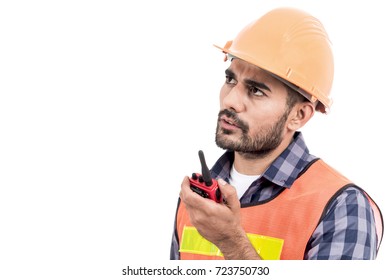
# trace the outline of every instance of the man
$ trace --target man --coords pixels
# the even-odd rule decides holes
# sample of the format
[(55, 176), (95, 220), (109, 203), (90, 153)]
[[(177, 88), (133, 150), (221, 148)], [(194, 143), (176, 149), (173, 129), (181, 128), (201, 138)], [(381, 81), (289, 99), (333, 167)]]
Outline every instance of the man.
[(243, 29), (233, 41), (229, 41), (222, 50), (231, 62), (225, 73), (226, 79), (220, 93), (220, 109), (216, 133), (216, 144), (227, 151), (216, 163), (211, 170), (213, 178), (218, 178), (218, 185), (224, 199), (222, 204), (202, 197), (191, 190), (188, 176), (182, 183), (171, 249), (171, 259), (375, 259), (382, 236), (382, 217), (379, 209), (366, 192), (318, 158), (310, 154), (299, 129), (309, 121), (316, 110), (325, 113), (331, 105), (330, 92), (333, 79), (333, 58), (329, 41), (323, 26), (317, 19), (302, 11), (288, 8), (280, 8), (269, 12)]

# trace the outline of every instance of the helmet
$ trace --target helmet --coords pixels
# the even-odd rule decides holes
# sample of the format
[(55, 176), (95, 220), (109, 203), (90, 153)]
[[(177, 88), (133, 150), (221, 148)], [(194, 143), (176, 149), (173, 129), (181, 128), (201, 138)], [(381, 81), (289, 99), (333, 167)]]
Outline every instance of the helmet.
[(223, 48), (216, 46), (226, 54), (243, 60), (259, 67), (269, 72), (302, 94), (309, 98), (309, 100), (317, 104), (315, 109), (323, 113), (327, 113), (332, 103), (330, 96), (331, 87), (333, 80), (334, 68), (333, 57), (330, 40), (321, 22), (309, 14), (300, 10), (289, 8), (279, 8), (271, 11), (248, 25), (242, 30), (239, 33), (233, 41), (228, 41)]

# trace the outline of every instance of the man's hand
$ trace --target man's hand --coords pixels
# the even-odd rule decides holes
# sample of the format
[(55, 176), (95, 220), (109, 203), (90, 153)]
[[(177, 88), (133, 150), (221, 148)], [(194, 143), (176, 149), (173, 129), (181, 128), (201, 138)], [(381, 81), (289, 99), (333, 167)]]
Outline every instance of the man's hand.
[(190, 189), (189, 177), (185, 177), (182, 183), (181, 188), (180, 197), (185, 206), (190, 218), (191, 222), (197, 229), (202, 236), (217, 246), (224, 255), (225, 259), (261, 259), (250, 243), (241, 225), (240, 214), (240, 203), (235, 188), (225, 182), (221, 179), (217, 180), (224, 202), (220, 203), (201, 197)]

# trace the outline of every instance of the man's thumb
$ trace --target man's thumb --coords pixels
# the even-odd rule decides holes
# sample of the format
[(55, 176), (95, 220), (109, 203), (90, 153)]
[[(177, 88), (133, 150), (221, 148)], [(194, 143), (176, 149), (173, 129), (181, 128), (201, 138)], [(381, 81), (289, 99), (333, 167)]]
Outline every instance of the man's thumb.
[(222, 179), (218, 179), (218, 183), (222, 196), (226, 203), (230, 208), (236, 207), (240, 208), (240, 205), (236, 190), (235, 188)]

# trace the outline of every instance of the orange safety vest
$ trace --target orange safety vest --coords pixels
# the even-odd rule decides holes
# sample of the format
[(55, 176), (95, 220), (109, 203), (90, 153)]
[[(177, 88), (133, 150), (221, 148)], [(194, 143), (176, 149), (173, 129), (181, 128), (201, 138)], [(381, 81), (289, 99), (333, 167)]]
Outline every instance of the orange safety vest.
[[(290, 189), (286, 189), (273, 199), (265, 203), (241, 208), (241, 223), (252, 244), (263, 259), (303, 259), (307, 243), (318, 225), (327, 207), (328, 203), (344, 189), (351, 185), (351, 181), (346, 178), (321, 160), (317, 160), (295, 181)], [(176, 222), (180, 250), (180, 259), (223, 259), (223, 255), (216, 246), (202, 237), (192, 225), (184, 205), (180, 203), (177, 213)], [(373, 209), (377, 231), (378, 241), (377, 250), (379, 247), (383, 232), (383, 220), (380, 210), (373, 200), (364, 192), (368, 198)]]

